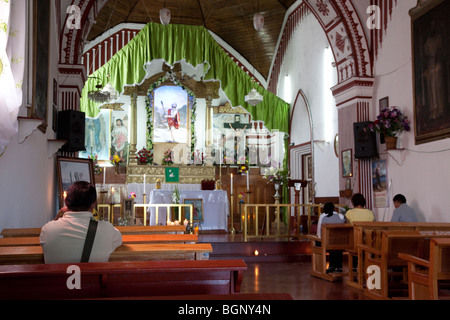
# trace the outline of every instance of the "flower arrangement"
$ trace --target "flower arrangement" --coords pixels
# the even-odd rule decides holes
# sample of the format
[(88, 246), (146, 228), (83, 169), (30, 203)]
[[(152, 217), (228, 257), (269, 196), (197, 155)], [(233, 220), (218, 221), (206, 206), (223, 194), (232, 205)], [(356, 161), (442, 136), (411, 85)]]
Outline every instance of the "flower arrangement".
[(110, 161), (113, 165), (118, 166), (125, 162), (125, 160), (117, 155), (113, 155), (115, 156), (110, 157)]
[(179, 204), (180, 198), (180, 192), (177, 186), (176, 186), (173, 192), (172, 193), (172, 204)]
[(404, 131), (410, 131), (410, 122), (406, 116), (396, 107), (388, 108), (382, 110), (377, 119), (373, 124), (369, 125), (370, 129), (386, 136), (394, 137), (398, 133)]
[(129, 196), (129, 199), (135, 199), (136, 197), (136, 193), (135, 192), (131, 192)]
[(240, 192), (238, 196), (239, 201), (240, 203), (244, 203), (245, 195), (243, 192)]
[(267, 179), (270, 182), (279, 182), (283, 184), (283, 183), (287, 182), (289, 174), (290, 174), (289, 170), (282, 168), (281, 164), (276, 165), (278, 166), (272, 166), (268, 168), (265, 170), (263, 178)]
[(249, 162), (247, 158), (245, 157), (244, 157), (239, 158), (239, 159), (241, 163), (238, 164), (238, 171), (240, 174), (244, 174), (248, 172), (249, 168)]
[(144, 147), (144, 148), (137, 152), (137, 160), (139, 164), (147, 164), (147, 163), (151, 164), (153, 161), (153, 156), (152, 152), (148, 150)]
[(162, 165), (170, 166), (171, 165), (174, 163), (173, 160), (172, 150), (170, 149), (169, 149), (165, 151), (164, 154), (162, 161)]
[(103, 170), (102, 167), (99, 166), (98, 161), (98, 156), (96, 155), (89, 155), (88, 158), (89, 159), (93, 160), (94, 173), (97, 174), (101, 174)]

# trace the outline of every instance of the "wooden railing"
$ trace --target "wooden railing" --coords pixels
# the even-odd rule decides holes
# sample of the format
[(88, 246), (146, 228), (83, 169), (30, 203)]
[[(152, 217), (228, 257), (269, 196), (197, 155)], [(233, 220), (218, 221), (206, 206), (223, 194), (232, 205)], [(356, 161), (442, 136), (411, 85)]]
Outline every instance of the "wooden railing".
[[(285, 238), (296, 237), (300, 236), (300, 228), (294, 228), (295, 232), (291, 235), (290, 228), (290, 218), (286, 219), (288, 221), (282, 221), (281, 215), (281, 211), (288, 210), (284, 216), (290, 217), (292, 208), (294, 211), (294, 221), (300, 222), (302, 216), (307, 216), (307, 228), (306, 233), (310, 233), (313, 216), (319, 216), (322, 214), (323, 204), (245, 204), (243, 216), (241, 216), (244, 225), (243, 227), (244, 241), (248, 241), (248, 239), (255, 238), (264, 239)], [(337, 209), (343, 207), (343, 205), (335, 205)], [(272, 222), (276, 223), (274, 227), (269, 224)]]

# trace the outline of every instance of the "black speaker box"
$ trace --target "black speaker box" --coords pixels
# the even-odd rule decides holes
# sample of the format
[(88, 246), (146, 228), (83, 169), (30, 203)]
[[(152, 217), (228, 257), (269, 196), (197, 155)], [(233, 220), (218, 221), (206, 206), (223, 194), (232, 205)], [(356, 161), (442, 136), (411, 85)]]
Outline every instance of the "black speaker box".
[(60, 111), (58, 114), (58, 121), (57, 140), (65, 140), (68, 142), (60, 149), (63, 151), (75, 152), (80, 151), (85, 151), (85, 113), (78, 111), (69, 110), (67, 111)]
[(355, 158), (369, 158), (376, 157), (378, 154), (377, 148), (376, 133), (370, 130), (369, 126), (372, 122), (360, 122), (358, 123), (354, 123), (354, 129), (355, 151)]

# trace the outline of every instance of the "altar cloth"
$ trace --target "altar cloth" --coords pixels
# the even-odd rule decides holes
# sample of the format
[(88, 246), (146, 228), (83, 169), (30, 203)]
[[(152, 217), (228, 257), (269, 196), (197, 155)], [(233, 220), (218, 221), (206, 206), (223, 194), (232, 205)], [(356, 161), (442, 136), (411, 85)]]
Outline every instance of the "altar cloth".
[[(184, 199), (203, 199), (203, 213), (204, 221), (199, 223), (200, 230), (227, 230), (227, 218), (229, 214), (229, 202), (227, 192), (222, 190), (206, 191), (199, 190), (193, 191), (186, 191), (180, 190), (180, 203), (182, 204)], [(170, 190), (154, 189), (150, 193), (149, 204), (171, 204), (173, 191)], [(166, 224), (167, 218), (167, 208), (159, 208), (158, 213), (158, 224)], [(156, 209), (150, 207), (148, 211), (150, 219), (149, 225), (156, 225)]]

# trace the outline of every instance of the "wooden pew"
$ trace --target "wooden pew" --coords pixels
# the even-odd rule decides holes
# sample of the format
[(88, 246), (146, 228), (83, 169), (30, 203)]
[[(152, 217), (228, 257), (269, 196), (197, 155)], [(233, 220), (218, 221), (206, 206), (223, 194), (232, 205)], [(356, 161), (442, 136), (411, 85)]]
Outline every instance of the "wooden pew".
[(67, 299), (79, 299), (120, 298), (162, 296), (225, 295), (239, 293), (244, 272), (248, 268), (242, 259), (231, 260), (153, 261), (149, 262), (139, 261), (135, 262), (95, 263), (76, 264), (80, 269), (81, 290), (69, 290), (66, 282), (73, 283), (69, 278), (74, 274), (68, 271), (69, 264), (44, 264), (30, 265), (0, 266), (0, 299), (5, 300)]
[[(160, 243), (191, 243), (198, 242), (198, 236), (191, 234), (145, 234), (141, 235), (137, 234), (130, 234), (128, 235), (122, 235), (122, 240), (123, 244), (135, 244), (139, 243), (143, 244)], [(0, 238), (0, 247), (25, 246), (39, 246), (40, 242), (39, 237), (29, 237), (19, 238), (13, 237), (11, 238)]]
[[(208, 259), (209, 255), (212, 251), (212, 244), (202, 243), (194, 244), (125, 244), (115, 250), (110, 257), (110, 261), (138, 261), (143, 260), (147, 261), (158, 260), (201, 260)], [(44, 264), (44, 259), (43, 250), (41, 246), (21, 246), (19, 247), (0, 247), (0, 265)]]
[[(174, 233), (185, 233), (185, 228), (183, 224), (178, 226), (115, 226), (123, 235), (134, 234), (151, 234)], [(4, 238), (19, 237), (39, 237), (41, 232), (41, 228), (15, 228), (11, 229), (3, 229), (0, 235)]]
[(439, 281), (446, 280), (450, 280), (450, 238), (432, 238), (430, 242), (430, 250), (429, 259), (427, 260), (408, 254), (400, 253), (398, 257), (408, 262), (408, 284), (409, 300), (439, 300)]
[(312, 266), (311, 275), (329, 281), (334, 281), (342, 279), (342, 277), (347, 275), (349, 273), (346, 272), (326, 274), (327, 266), (327, 251), (332, 250), (340, 250), (344, 251), (351, 250), (354, 248), (353, 240), (354, 242), (353, 227), (351, 224), (322, 224), (322, 238), (312, 235), (308, 235), (307, 238), (311, 240), (312, 258)]
[[(366, 286), (364, 289), (364, 295), (372, 299), (391, 299), (393, 296), (389, 291), (390, 280), (389, 282), (389, 270), (393, 268), (403, 268), (407, 266), (406, 261), (398, 257), (399, 253), (409, 254), (423, 258), (429, 258), (430, 238), (430, 232), (424, 231), (382, 231), (380, 250), (375, 248), (363, 245), (358, 245), (364, 252), (365, 266), (375, 266), (379, 268), (380, 272), (380, 288), (371, 289)], [(445, 233), (438, 237), (450, 237), (450, 233)]]
[(420, 231), (430, 231), (434, 230), (439, 231), (446, 231), (450, 230), (450, 223), (415, 222), (354, 222), (354, 250), (349, 252), (349, 265), (352, 265), (353, 259), (357, 257), (358, 261), (357, 269), (356, 273), (351, 267), (349, 270), (349, 275), (347, 285), (359, 289), (364, 289), (366, 278), (366, 267), (362, 247), (360, 246), (367, 246), (380, 249), (381, 245), (382, 232), (387, 230)]

